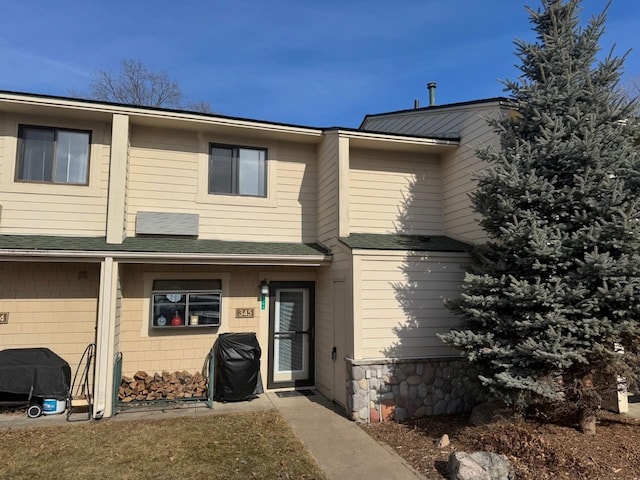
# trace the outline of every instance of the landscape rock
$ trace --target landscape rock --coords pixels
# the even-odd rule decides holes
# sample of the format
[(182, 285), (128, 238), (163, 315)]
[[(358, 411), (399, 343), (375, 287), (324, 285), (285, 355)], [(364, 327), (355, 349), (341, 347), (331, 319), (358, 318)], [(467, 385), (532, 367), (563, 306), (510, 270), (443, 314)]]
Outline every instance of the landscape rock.
[(513, 468), (508, 460), (506, 456), (488, 452), (476, 452), (472, 453), (460, 452), (454, 452), (449, 456), (448, 469), (450, 480), (515, 480), (515, 474)]
[(443, 448), (447, 447), (450, 443), (450, 442), (449, 438), (447, 434), (445, 434), (437, 441), (436, 446), (436, 448)]

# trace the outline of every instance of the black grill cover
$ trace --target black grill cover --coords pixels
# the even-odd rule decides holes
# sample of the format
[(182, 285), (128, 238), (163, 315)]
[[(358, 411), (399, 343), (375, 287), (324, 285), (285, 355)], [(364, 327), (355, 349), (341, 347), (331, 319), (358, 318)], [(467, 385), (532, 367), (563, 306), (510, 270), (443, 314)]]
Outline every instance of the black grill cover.
[(47, 348), (27, 348), (23, 349), (9, 349), (0, 351), (0, 392), (4, 392), (63, 400), (67, 398), (70, 386), (71, 372), (69, 364), (63, 359)]
[(213, 346), (215, 362), (215, 388), (214, 401), (240, 401), (253, 399), (263, 391), (260, 373), (260, 364), (261, 350), (255, 333), (226, 333), (220, 335)]

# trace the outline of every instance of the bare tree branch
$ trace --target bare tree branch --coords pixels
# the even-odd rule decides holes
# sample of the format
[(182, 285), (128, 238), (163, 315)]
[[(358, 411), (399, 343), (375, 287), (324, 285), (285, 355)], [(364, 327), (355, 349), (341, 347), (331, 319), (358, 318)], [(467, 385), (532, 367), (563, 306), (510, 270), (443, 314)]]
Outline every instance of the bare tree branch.
[(121, 60), (119, 71), (99, 70), (94, 73), (90, 82), (87, 93), (71, 92), (76, 96), (80, 96), (102, 101), (135, 105), (165, 108), (184, 109), (205, 113), (213, 113), (209, 103), (202, 101), (185, 103), (185, 99), (179, 84), (171, 79), (167, 73), (163, 71), (155, 72), (151, 71), (139, 60), (126, 58)]

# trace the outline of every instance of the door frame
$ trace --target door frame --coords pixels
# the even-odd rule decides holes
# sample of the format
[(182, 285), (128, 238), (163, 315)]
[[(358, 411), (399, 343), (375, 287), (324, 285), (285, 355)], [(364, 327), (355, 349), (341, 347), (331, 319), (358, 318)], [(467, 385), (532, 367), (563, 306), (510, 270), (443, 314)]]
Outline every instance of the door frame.
[[(315, 281), (275, 281), (270, 283), (269, 288), (269, 328), (268, 351), (267, 386), (268, 389), (286, 388), (295, 387), (309, 387), (315, 385)], [(308, 289), (309, 327), (308, 364), (308, 368), (309, 372), (308, 379), (300, 380), (284, 381), (274, 382), (274, 354), (275, 350), (274, 346), (275, 318), (276, 290), (286, 288), (301, 288)]]

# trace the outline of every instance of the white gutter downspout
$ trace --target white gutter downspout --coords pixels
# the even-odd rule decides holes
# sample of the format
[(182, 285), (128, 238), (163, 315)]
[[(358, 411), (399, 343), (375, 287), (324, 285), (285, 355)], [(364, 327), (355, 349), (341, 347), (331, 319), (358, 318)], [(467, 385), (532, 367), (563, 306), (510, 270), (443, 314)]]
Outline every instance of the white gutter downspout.
[(101, 263), (99, 299), (98, 304), (98, 314), (96, 338), (96, 364), (94, 402), (93, 415), (95, 419), (112, 416), (113, 379), (115, 330), (115, 313), (118, 263), (113, 261), (113, 257), (106, 257)]

